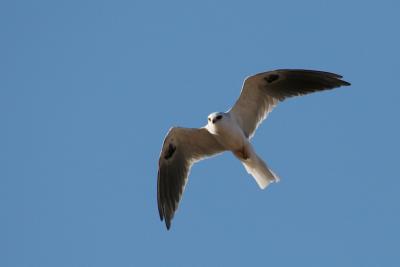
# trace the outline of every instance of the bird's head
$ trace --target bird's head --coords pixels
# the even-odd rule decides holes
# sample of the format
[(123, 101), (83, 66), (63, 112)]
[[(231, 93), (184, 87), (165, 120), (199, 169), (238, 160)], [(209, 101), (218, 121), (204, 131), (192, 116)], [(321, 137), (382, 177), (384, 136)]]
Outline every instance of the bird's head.
[(211, 113), (208, 117), (208, 124), (215, 124), (222, 120), (223, 120), (223, 119), (225, 115), (225, 113), (221, 112), (213, 112), (215, 113)]

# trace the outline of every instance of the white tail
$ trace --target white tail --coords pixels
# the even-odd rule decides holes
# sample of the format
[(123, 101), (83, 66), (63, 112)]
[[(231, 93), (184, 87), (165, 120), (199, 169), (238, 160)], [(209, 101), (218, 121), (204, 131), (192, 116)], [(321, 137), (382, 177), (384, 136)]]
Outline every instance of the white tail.
[(249, 150), (248, 148), (249, 156), (251, 156), (246, 159), (240, 159), (243, 164), (247, 172), (252, 175), (261, 189), (265, 189), (271, 182), (279, 182), (280, 178), (270, 169), (268, 167), (266, 163), (256, 154), (252, 148), (250, 148)]

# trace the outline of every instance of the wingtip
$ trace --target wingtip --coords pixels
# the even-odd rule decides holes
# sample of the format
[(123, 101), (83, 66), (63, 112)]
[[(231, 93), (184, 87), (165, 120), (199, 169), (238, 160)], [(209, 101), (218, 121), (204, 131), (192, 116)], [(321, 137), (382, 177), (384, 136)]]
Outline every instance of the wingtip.
[(170, 230), (171, 225), (171, 221), (166, 218), (164, 218), (163, 213), (162, 215), (161, 210), (159, 213), (160, 217), (160, 221), (165, 221), (165, 223), (167, 230)]
[(343, 86), (350, 86), (351, 84), (352, 83), (342, 80), (343, 84)]
[(169, 232), (171, 225), (170, 221), (165, 220), (166, 227)]
[(342, 79), (343, 77), (344, 76), (335, 73), (327, 72), (318, 72), (329, 76), (331, 77), (329, 78), (333, 78), (333, 79), (338, 81), (340, 82), (340, 86), (349, 86), (352, 84)]
[(340, 79), (335, 79), (339, 82), (338, 86), (349, 86), (352, 84), (344, 80)]

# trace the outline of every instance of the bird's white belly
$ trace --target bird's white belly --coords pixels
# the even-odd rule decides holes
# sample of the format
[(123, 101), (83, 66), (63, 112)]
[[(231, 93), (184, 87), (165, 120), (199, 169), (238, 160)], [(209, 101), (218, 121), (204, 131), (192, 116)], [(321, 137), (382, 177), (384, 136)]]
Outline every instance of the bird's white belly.
[(228, 150), (232, 151), (241, 150), (245, 144), (246, 143), (248, 142), (242, 130), (238, 125), (233, 123), (234, 124), (222, 124), (215, 127), (212, 128), (214, 129), (209, 129), (209, 130), (214, 136), (222, 146), (223, 146)]

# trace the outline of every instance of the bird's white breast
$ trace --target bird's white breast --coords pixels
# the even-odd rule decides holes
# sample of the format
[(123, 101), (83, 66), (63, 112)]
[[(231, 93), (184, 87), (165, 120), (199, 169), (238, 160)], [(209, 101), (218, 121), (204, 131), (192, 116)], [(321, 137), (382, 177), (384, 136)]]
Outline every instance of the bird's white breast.
[(226, 116), (220, 121), (214, 124), (209, 123), (206, 128), (218, 141), (222, 145), (228, 150), (234, 151), (243, 148), (241, 147), (248, 141), (239, 125), (237, 123), (235, 119), (230, 117), (231, 116)]

